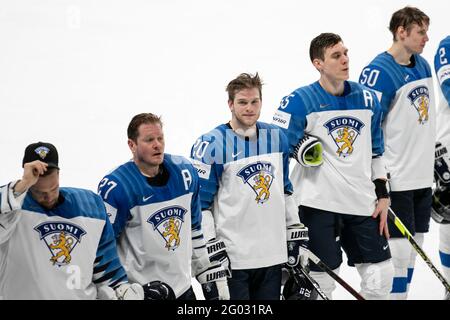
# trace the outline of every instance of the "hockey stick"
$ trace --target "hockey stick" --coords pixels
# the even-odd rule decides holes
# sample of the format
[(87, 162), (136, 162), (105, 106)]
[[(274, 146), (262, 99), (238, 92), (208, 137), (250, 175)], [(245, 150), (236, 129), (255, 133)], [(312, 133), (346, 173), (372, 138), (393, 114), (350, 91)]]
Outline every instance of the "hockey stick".
[(412, 246), (416, 251), (422, 258), (434, 273), (444, 286), (449, 293), (450, 291), (450, 286), (449, 284), (439, 271), (434, 265), (430, 259), (423, 250), (417, 243), (409, 231), (401, 221), (396, 215), (393, 210), (389, 206), (388, 216), (399, 230), (405, 238), (409, 241)]
[(324, 300), (329, 300), (329, 299), (322, 289), (321, 289), (319, 285), (309, 274), (304, 268), (300, 267), (293, 267), (295, 268), (290, 268), (291, 270), (291, 272), (303, 274), (308, 281), (313, 285), (315, 289), (318, 293), (320, 297)]
[(309, 259), (329, 275), (345, 289), (351, 294), (358, 300), (365, 300), (363, 296), (362, 296), (346, 282), (340, 277), (331, 269), (323, 262), (313, 253), (310, 250), (308, 253)]

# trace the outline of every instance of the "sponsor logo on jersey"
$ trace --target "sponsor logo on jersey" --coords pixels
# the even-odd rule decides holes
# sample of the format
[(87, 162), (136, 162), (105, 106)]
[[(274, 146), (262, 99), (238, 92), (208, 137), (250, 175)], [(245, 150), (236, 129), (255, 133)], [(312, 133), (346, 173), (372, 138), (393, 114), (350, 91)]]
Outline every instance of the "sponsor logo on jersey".
[(241, 169), (237, 174), (237, 176), (241, 177), (244, 183), (250, 186), (256, 195), (255, 201), (260, 204), (264, 203), (269, 200), (270, 196), (270, 189), (274, 176), (274, 170), (273, 165), (269, 162), (262, 162), (258, 161), (258, 162), (250, 164)]
[(61, 266), (68, 265), (72, 260), (71, 252), (81, 240), (82, 236), (86, 235), (86, 231), (79, 226), (72, 223), (62, 222), (46, 222), (39, 225), (34, 228), (40, 235), (40, 240), (42, 240), (50, 250), (51, 254), (50, 262), (54, 265)]
[(290, 114), (280, 110), (277, 110), (273, 117), (273, 124), (285, 129), (288, 129), (289, 127), (291, 116)]
[(362, 121), (354, 117), (346, 116), (341, 117), (337, 117), (330, 120), (323, 125), (328, 129), (328, 133), (332, 138), (337, 147), (336, 154), (337, 152), (338, 156), (346, 157), (352, 154), (354, 150), (354, 143), (360, 134), (362, 129), (365, 125)]
[(45, 159), (49, 151), (50, 151), (49, 148), (48, 148), (44, 146), (41, 146), (39, 147), (34, 150), (36, 154), (38, 154), (41, 159)]
[(424, 124), (428, 122), (429, 116), (429, 89), (425, 86), (418, 86), (413, 89), (409, 92), (407, 96), (411, 103), (417, 111), (419, 116), (418, 120), (419, 124)]
[(184, 219), (187, 209), (180, 206), (171, 206), (159, 210), (150, 216), (147, 220), (148, 223), (152, 224), (153, 230), (157, 230), (165, 242), (165, 247), (168, 250), (174, 250), (179, 247), (181, 239), (180, 238), (180, 232)]

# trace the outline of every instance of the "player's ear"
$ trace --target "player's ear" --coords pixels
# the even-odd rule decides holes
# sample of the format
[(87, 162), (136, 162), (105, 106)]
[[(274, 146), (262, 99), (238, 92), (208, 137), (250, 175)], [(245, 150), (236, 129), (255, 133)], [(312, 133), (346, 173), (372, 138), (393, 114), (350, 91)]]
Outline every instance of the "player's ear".
[(403, 40), (407, 35), (407, 30), (404, 26), (400, 26), (397, 28), (396, 35), (396, 39), (399, 40)]
[(128, 139), (128, 145), (130, 149), (133, 154), (136, 152), (136, 144), (132, 139)]
[(312, 62), (315, 68), (320, 72), (322, 71), (322, 61), (320, 59), (316, 58), (312, 61)]
[(234, 104), (233, 100), (228, 100), (228, 104), (231, 112), (232, 110), (233, 112)]

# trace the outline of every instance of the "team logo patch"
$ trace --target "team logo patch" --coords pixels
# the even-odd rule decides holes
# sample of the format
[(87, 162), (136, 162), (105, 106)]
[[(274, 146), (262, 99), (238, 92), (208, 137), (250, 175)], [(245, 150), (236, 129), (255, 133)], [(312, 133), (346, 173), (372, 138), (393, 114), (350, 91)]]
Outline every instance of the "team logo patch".
[(165, 247), (169, 250), (174, 250), (179, 247), (180, 243), (180, 232), (182, 225), (184, 221), (184, 217), (187, 211), (186, 209), (180, 206), (171, 206), (162, 209), (156, 212), (146, 220), (152, 225), (154, 230), (157, 230), (164, 240), (165, 242)]
[(54, 265), (62, 266), (67, 265), (72, 261), (71, 253), (76, 246), (81, 240), (82, 236), (86, 235), (86, 231), (80, 227), (74, 224), (65, 222), (46, 222), (39, 225), (34, 228), (40, 235), (40, 240), (43, 240), (51, 253), (50, 262)]
[(36, 154), (38, 154), (41, 159), (45, 159), (49, 151), (50, 151), (49, 148), (48, 148), (44, 146), (41, 146), (39, 147), (34, 150)]
[(250, 164), (241, 169), (237, 174), (237, 176), (241, 177), (244, 183), (249, 185), (255, 193), (256, 195), (255, 201), (260, 204), (264, 203), (269, 200), (270, 196), (270, 188), (273, 181), (274, 175), (273, 171), (274, 171), (273, 165), (269, 162), (259, 162)]
[(358, 137), (361, 133), (362, 128), (365, 126), (362, 121), (356, 118), (347, 116), (348, 117), (337, 117), (330, 120), (323, 125), (328, 129), (328, 133), (332, 138), (337, 147), (337, 152), (338, 156), (346, 157), (352, 154), (354, 150), (354, 143)]
[(420, 124), (424, 124), (428, 121), (429, 117), (429, 101), (430, 103), (429, 94), (429, 89), (425, 86), (419, 86), (410, 91), (407, 96), (418, 113), (419, 116), (418, 121)]

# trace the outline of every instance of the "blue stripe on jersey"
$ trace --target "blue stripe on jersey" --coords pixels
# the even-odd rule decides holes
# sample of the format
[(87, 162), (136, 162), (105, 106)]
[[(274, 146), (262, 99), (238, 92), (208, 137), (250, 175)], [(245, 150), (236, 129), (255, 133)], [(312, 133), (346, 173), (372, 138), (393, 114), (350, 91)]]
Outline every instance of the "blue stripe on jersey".
[(290, 194), (294, 191), (289, 178), (289, 157), (288, 140), (282, 131), (276, 126), (262, 122), (257, 122), (258, 138), (256, 141), (252, 141), (246, 140), (236, 134), (225, 124), (220, 125), (214, 129), (200, 137), (191, 149), (191, 158), (199, 161), (211, 166), (210, 171), (209, 179), (204, 179), (200, 178), (200, 192), (201, 206), (202, 210), (209, 209), (212, 205), (224, 168), (224, 164), (250, 157), (278, 152), (283, 154), (284, 178), (284, 188), (286, 194)]
[(374, 59), (369, 65), (365, 67), (361, 73), (359, 80), (360, 83), (368, 87), (383, 93), (381, 103), (384, 115), (388, 113), (391, 102), (398, 90), (408, 83), (422, 79), (431, 77), (431, 71), (427, 62), (419, 55), (414, 55), (415, 65), (414, 67), (403, 66), (397, 63), (391, 54), (384, 52), (374, 58)]
[(441, 262), (442, 265), (448, 268), (450, 268), (450, 254), (442, 252), (443, 251), (439, 251), (440, 258)]
[(95, 284), (105, 282), (104, 284), (114, 287), (124, 282), (127, 282), (127, 278), (126, 273), (120, 262), (117, 252), (116, 242), (113, 230), (108, 218), (106, 221), (101, 237), (97, 251), (94, 266), (93, 279)]
[[(434, 64), (436, 73), (444, 66), (450, 65), (450, 36), (448, 36), (440, 42), (439, 47), (436, 53), (434, 60)], [(441, 88), (444, 96), (447, 102), (450, 107), (450, 77), (441, 84)], [(442, 81), (437, 81), (440, 83)]]
[[(349, 81), (344, 82), (345, 87), (343, 96), (335, 96), (330, 94), (324, 90), (318, 81), (310, 85), (298, 88), (290, 95), (283, 98), (278, 110), (290, 114), (291, 118), (287, 129), (282, 129), (287, 136), (291, 155), (300, 138), (303, 138), (305, 130), (307, 126), (307, 115), (314, 113), (325, 112), (339, 110), (339, 111), (346, 110), (371, 109), (373, 113), (372, 120), (372, 153), (375, 155), (381, 155), (384, 151), (384, 144), (382, 131), (380, 127), (382, 116), (381, 108), (378, 100), (372, 91), (357, 83)], [(366, 100), (366, 95), (370, 95), (373, 104), (368, 106)]]

